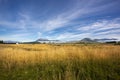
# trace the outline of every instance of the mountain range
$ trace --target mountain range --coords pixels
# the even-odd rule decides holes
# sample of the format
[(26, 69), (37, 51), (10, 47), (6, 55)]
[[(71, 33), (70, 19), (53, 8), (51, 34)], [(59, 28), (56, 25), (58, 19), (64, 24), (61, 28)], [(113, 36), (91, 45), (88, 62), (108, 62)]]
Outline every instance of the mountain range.
[(90, 43), (95, 42), (106, 42), (117, 41), (119, 39), (113, 38), (107, 38), (97, 39), (85, 38), (79, 41), (84, 42), (92, 42)]
[[(78, 41), (74, 40), (75, 41), (68, 41), (68, 43), (76, 43), (80, 42), (91, 43), (99, 43), (100, 42), (101, 43), (114, 41), (118, 41), (118, 39), (114, 38), (109, 38), (95, 39), (88, 38), (84, 38)], [(61, 43), (65, 41), (56, 40), (52, 40), (41, 38), (40, 38), (36, 40), (31, 42), (23, 42), (24, 43), (45, 43), (43, 42), (48, 43), (50, 42), (51, 43)], [(18, 41), (13, 41), (9, 40), (7, 41), (3, 41), (3, 43), (23, 43)]]

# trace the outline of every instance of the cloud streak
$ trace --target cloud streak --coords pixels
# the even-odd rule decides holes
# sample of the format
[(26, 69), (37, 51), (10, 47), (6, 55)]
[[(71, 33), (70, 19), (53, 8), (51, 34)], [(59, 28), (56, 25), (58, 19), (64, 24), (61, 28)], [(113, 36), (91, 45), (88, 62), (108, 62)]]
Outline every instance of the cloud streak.
[[(97, 16), (101, 15), (104, 16), (103, 14), (109, 13), (115, 11), (113, 10), (109, 10), (113, 8), (113, 6), (117, 10), (118, 10), (117, 8), (119, 4), (117, 0), (115, 1), (109, 1), (99, 0), (101, 1), (95, 0), (75, 0), (74, 3), (75, 4), (69, 4), (70, 6), (69, 7), (59, 11), (59, 13), (55, 13), (54, 9), (55, 11), (57, 7), (58, 6), (53, 7), (53, 11), (50, 12), (50, 15), (48, 12), (47, 16), (39, 17), (40, 18), (35, 18), (35, 16), (39, 16), (42, 14), (40, 13), (37, 14), (35, 13), (29, 9), (27, 10), (25, 7), (23, 10), (23, 6), (19, 11), (18, 9), (16, 20), (11, 21), (7, 20), (0, 21), (0, 27), (2, 27), (2, 32), (6, 32), (6, 30), (13, 30), (11, 31), (7, 31), (11, 33), (10, 35), (14, 35), (17, 34), (20, 38), (24, 38), (28, 36), (33, 36), (33, 34), (36, 34), (36, 38), (40, 37), (44, 37), (58, 39), (64, 40), (69, 39), (69, 40), (78, 39), (86, 37), (95, 37), (98, 35), (102, 35), (111, 34), (120, 33), (120, 19), (119, 17), (110, 19), (100, 19), (95, 16)], [(85, 19), (89, 21), (90, 19), (91, 21), (90, 17), (97, 18), (97, 20), (95, 20), (92, 22), (86, 23)], [(43, 10), (42, 13), (47, 12), (46, 7), (45, 9), (41, 9)], [(72, 30), (73, 28), (72, 32), (69, 32), (70, 27)], [(62, 32), (58, 32), (60, 28)], [(41, 19), (44, 17), (46, 17), (46, 19)], [(63, 6), (62, 8), (66, 7), (67, 6)], [(82, 25), (79, 23), (83, 22)], [(35, 10), (39, 10), (39, 8), (38, 9)], [(16, 40), (18, 38), (17, 36)], [(30, 39), (32, 38), (30, 37), (29, 37)], [(36, 6), (39, 7), (38, 5)], [(46, 6), (49, 7), (51, 6)], [(25, 34), (27, 33), (28, 35)], [(16, 36), (11, 36), (14, 37)], [(40, 7), (42, 7), (41, 5)], [(52, 32), (54, 33), (51, 33)]]
[(95, 33), (101, 33), (102, 31), (109, 30), (107, 31), (114, 30), (118, 30), (116, 31), (120, 30), (120, 18), (114, 18), (116, 19), (108, 20), (100, 20), (89, 24), (85, 26), (80, 27), (76, 30), (84, 31), (88, 32), (86, 31), (91, 31)]
[[(87, 15), (88, 17), (88, 15), (97, 13), (98, 15), (98, 12), (105, 11), (106, 9), (111, 7), (115, 5), (116, 3), (117, 5), (117, 2), (104, 4), (99, 6), (97, 6), (98, 2), (94, 0), (88, 1), (87, 3), (89, 4), (86, 4), (86, 0), (84, 1), (79, 0), (76, 2), (81, 4), (78, 4), (74, 5), (73, 4), (72, 9), (66, 11), (59, 14), (57, 14), (54, 16), (52, 17), (54, 18), (47, 19), (43, 21), (36, 21), (30, 20), (31, 15), (30, 17), (30, 15), (23, 14), (25, 13), (21, 13), (17, 14), (23, 19), (19, 19), (18, 22), (1, 22), (0, 20), (0, 24), (3, 25), (5, 25), (11, 27), (16, 27), (16, 26), (20, 28), (20, 27), (24, 28), (22, 27), (38, 28), (42, 29), (46, 31), (50, 31), (61, 27), (66, 27), (64, 26), (68, 25), (74, 21), (72, 20), (76, 20), (75, 19), (83, 17), (85, 15)], [(83, 6), (79, 6), (82, 4), (84, 4)]]

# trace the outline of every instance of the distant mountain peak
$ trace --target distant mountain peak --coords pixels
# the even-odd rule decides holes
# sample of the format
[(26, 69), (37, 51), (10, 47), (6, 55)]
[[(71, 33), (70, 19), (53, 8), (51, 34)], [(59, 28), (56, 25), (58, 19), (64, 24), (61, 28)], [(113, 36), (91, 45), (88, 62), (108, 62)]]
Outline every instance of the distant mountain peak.
[(98, 42), (106, 42), (113, 41), (117, 41), (119, 39), (113, 38), (107, 38), (95, 39), (88, 38), (84, 38), (80, 41), (83, 42), (89, 42), (87, 43), (91, 42), (89, 43)]
[(100, 39), (94, 39), (94, 41), (101, 42), (113, 41), (117, 41), (119, 39), (113, 38), (104, 38)]
[(96, 42), (90, 38), (84, 38), (80, 41), (83, 42)]
[(35, 41), (50, 41), (48, 39), (40, 38)]

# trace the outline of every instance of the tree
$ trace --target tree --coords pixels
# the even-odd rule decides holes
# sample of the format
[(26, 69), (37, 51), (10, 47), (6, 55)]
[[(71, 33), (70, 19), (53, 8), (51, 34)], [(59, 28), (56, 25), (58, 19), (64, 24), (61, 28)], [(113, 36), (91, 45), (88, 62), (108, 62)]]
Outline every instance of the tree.
[(3, 43), (3, 40), (0, 40), (0, 43)]

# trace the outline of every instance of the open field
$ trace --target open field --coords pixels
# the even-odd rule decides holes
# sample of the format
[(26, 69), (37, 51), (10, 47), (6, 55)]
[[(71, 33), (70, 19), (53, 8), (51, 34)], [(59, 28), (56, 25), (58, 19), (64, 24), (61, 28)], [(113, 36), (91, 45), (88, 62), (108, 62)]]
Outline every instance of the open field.
[(120, 47), (119, 45), (115, 45), (95, 44), (87, 45), (77, 44), (63, 44), (59, 45), (51, 44), (18, 44), (20, 45), (12, 44), (0, 44), (0, 80), (120, 80)]

